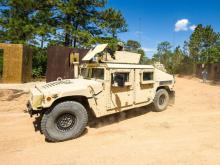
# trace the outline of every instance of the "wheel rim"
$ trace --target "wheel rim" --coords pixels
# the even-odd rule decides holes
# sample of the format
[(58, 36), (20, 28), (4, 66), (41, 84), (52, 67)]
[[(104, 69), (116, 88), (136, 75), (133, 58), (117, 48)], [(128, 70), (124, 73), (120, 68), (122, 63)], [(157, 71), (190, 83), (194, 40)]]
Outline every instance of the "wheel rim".
[(162, 106), (163, 106), (166, 101), (166, 97), (163, 93), (159, 98), (159, 105)]
[(74, 125), (76, 120), (75, 116), (72, 114), (66, 113), (64, 114), (63, 114), (57, 118), (56, 123), (58, 129), (64, 132), (68, 131), (72, 128), (73, 128)]

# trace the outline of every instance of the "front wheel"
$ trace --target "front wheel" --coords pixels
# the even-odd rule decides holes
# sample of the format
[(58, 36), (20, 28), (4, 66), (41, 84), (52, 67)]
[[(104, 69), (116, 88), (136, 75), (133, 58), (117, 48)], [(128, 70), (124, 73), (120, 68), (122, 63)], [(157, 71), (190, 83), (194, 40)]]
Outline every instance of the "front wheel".
[(79, 137), (83, 132), (84, 131), (88, 121), (88, 115), (86, 110), (80, 103), (73, 101), (66, 101), (56, 105), (54, 108), (49, 111), (45, 112), (41, 121), (41, 129), (47, 140), (54, 142), (63, 141)]
[(159, 89), (156, 93), (154, 100), (153, 99), (154, 109), (157, 113), (158, 112), (164, 111), (167, 107), (169, 103), (169, 95), (167, 91), (168, 90), (163, 89)]

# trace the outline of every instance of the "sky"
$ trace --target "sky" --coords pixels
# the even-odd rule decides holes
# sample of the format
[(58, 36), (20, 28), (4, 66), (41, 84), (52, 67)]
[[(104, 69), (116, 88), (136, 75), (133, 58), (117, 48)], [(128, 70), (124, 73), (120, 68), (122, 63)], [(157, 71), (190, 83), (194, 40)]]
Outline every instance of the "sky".
[(183, 45), (184, 41), (188, 40), (193, 31), (198, 24), (209, 25), (213, 27), (215, 31), (220, 32), (220, 0), (183, 0), (179, 1), (175, 0), (108, 0), (108, 4), (107, 7), (112, 7), (121, 11), (127, 22), (128, 26), (128, 32), (118, 34), (118, 36), (121, 40), (126, 41), (129, 39), (136, 40), (140, 42), (147, 55), (150, 59), (156, 50), (158, 43), (165, 41), (169, 41), (172, 45), (174, 47)]

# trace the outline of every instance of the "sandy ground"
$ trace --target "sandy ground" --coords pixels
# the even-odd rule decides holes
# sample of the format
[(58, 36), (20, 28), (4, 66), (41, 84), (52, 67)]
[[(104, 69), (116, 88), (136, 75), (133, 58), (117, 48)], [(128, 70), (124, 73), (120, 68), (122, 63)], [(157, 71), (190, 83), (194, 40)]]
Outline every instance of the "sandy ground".
[(28, 114), (24, 113), (25, 107), (25, 103), (28, 97), (27, 93), (17, 90), (0, 90), (0, 163), (5, 165), (10, 164), (36, 164), (40, 165), (47, 164), (62, 165), (93, 164), (112, 164), (150, 164), (178, 164), (182, 165), (201, 164), (220, 164), (220, 85), (215, 85), (203, 84), (198, 79), (182, 78), (178, 78), (176, 85), (176, 102), (174, 106), (170, 106), (166, 111), (159, 113), (151, 112), (149, 108), (141, 108), (112, 116), (99, 119), (89, 125), (83, 136), (77, 139), (59, 143), (49, 143), (45, 141), (44, 137), (36, 127), (38, 126), (38, 119), (30, 118)]
[(7, 89), (17, 90), (21, 90), (25, 92), (29, 92), (30, 88), (33, 88), (36, 84), (41, 85), (45, 84), (45, 82), (42, 82), (38, 81), (36, 82), (32, 82), (21, 84), (0, 84), (0, 90)]

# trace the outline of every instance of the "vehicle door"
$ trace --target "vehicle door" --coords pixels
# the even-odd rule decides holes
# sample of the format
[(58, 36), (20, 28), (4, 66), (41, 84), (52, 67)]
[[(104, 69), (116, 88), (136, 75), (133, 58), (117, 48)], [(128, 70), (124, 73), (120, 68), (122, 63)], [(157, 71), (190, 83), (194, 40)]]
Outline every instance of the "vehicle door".
[(129, 107), (133, 105), (133, 94), (134, 86), (133, 88), (134, 76), (134, 69), (112, 69), (111, 72), (111, 82), (110, 93), (110, 97), (109, 102), (110, 100), (110, 109), (114, 109), (120, 111), (124, 109), (122, 108), (126, 108)]
[(137, 104), (150, 102), (153, 99), (154, 95), (153, 88), (154, 90), (154, 73), (153, 69), (136, 69), (135, 72), (135, 84), (134, 99), (134, 103)]

